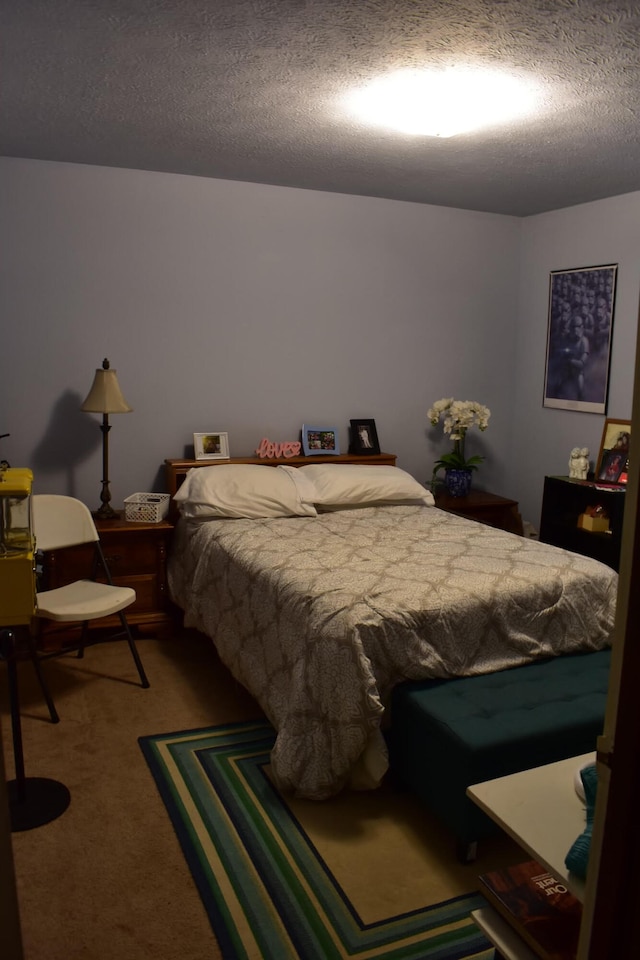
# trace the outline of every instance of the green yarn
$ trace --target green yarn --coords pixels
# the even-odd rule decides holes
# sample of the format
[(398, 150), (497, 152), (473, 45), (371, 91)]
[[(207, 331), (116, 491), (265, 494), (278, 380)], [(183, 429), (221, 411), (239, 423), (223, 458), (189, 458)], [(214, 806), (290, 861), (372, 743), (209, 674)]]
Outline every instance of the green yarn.
[(581, 879), (585, 879), (588, 865), (590, 850), (597, 789), (597, 775), (595, 762), (586, 766), (580, 772), (581, 779), (584, 787), (586, 810), (586, 824), (585, 829), (576, 840), (569, 851), (565, 859), (565, 866), (573, 873)]

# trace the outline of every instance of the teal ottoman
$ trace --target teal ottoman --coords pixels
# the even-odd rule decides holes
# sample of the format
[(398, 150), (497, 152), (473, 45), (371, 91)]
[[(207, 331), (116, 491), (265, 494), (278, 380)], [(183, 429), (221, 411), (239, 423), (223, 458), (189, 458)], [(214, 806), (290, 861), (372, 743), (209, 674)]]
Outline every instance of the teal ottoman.
[(454, 832), (459, 860), (469, 863), (476, 857), (477, 841), (500, 830), (465, 794), (469, 785), (593, 751), (603, 729), (611, 651), (607, 650), (562, 656), (494, 673), (466, 678), (401, 683), (392, 694), (388, 740), (391, 774), (412, 791)]

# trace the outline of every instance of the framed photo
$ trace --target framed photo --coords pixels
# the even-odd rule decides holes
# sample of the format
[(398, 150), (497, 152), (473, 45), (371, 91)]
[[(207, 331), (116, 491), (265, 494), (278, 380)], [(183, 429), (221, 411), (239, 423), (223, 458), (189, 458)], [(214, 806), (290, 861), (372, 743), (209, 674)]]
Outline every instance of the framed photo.
[(375, 422), (373, 419), (352, 419), (350, 422), (350, 452), (359, 455), (371, 455), (380, 453), (380, 449)]
[(596, 467), (595, 477), (596, 481), (612, 483), (627, 483), (629, 455), (631, 429), (631, 420), (622, 420), (606, 419)]
[(302, 425), (302, 442), (304, 455), (308, 456), (317, 455), (338, 455), (340, 451), (337, 427), (317, 427)]
[(552, 271), (550, 275), (546, 362), (543, 406), (601, 414), (606, 414), (617, 272), (617, 264), (601, 266)]
[(200, 460), (225, 459), (229, 459), (229, 453), (228, 434), (225, 432), (212, 432), (203, 433), (194, 433), (194, 447), (195, 459)]

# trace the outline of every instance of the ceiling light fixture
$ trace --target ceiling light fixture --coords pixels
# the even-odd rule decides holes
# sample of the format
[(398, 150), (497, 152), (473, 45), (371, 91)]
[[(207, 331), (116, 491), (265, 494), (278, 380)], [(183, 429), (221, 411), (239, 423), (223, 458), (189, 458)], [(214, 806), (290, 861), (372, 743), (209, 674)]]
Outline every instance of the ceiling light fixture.
[(500, 72), (463, 68), (450, 68), (442, 70), (401, 70), (378, 79), (346, 96), (348, 107), (366, 122), (410, 134), (445, 138), (480, 128), (503, 123), (534, 111), (538, 98), (533, 83)]

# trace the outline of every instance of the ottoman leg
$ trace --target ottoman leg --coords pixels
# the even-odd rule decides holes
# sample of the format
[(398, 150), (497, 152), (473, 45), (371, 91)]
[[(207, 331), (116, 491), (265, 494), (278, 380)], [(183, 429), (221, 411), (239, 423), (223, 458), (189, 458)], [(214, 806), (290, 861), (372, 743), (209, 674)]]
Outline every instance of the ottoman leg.
[(456, 856), (460, 863), (467, 864), (474, 862), (477, 857), (477, 841), (468, 841), (458, 840), (456, 844)]

